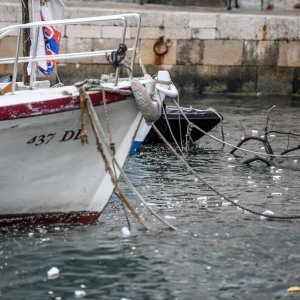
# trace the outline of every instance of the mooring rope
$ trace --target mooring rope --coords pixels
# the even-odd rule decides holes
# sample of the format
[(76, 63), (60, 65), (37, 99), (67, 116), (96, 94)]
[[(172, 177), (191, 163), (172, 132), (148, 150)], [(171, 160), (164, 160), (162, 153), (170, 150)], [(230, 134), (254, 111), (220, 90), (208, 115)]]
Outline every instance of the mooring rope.
[(165, 115), (165, 119), (169, 130), (171, 134), (173, 140), (177, 147), (177, 148), (182, 155), (183, 155), (183, 152), (177, 141), (175, 137), (169, 121), (168, 118), (164, 105), (162, 106), (164, 117)]
[[(133, 185), (128, 177), (121, 167), (116, 159), (114, 159), (114, 163), (116, 166), (118, 170), (124, 179), (126, 183), (131, 190), (151, 213), (159, 220), (166, 225), (171, 229), (176, 231), (178, 229), (177, 228), (169, 223), (165, 220), (160, 217), (147, 203)], [(108, 152), (111, 152), (111, 150), (106, 140), (105, 141), (105, 136), (106, 136), (100, 122), (94, 109), (91, 105), (91, 109), (93, 113), (95, 122), (96, 122), (97, 128), (103, 138), (103, 142)]]
[(120, 185), (111, 167), (107, 157), (105, 153), (104, 149), (99, 132), (98, 132), (96, 124), (93, 113), (91, 109), (92, 105), (92, 103), (89, 96), (85, 91), (83, 87), (79, 88), (80, 97), (84, 103), (85, 104), (85, 108), (88, 114), (93, 131), (95, 136), (98, 149), (102, 157), (105, 167), (105, 169), (109, 174), (114, 184), (115, 188), (118, 192), (122, 201), (124, 202), (129, 210), (139, 223), (147, 229), (151, 229), (150, 228), (144, 221), (140, 216), (136, 210), (131, 204)]
[(196, 125), (189, 121), (189, 120), (175, 99), (173, 99), (174, 102), (176, 106), (187, 121), (189, 124), (193, 124), (194, 129), (195, 128), (205, 135), (218, 142), (236, 149), (239, 150), (250, 153), (258, 155), (261, 155), (269, 157), (291, 158), (295, 158), (300, 157), (300, 155), (287, 155), (275, 154), (271, 154), (255, 151), (236, 146), (229, 143), (223, 140), (223, 141), (216, 137), (206, 132)]
[(100, 91), (102, 92), (104, 90), (106, 92), (118, 94), (126, 96), (130, 96), (133, 94), (131, 90), (124, 90), (113, 88), (103, 86), (103, 83), (108, 82), (110, 81), (107, 81), (99, 79), (86, 79), (82, 81), (75, 84), (73, 85), (78, 88), (81, 87), (83, 87), (85, 91)]
[[(147, 203), (133, 185), (114, 156), (111, 148), (106, 140), (107, 138), (103, 128), (100, 122), (96, 112), (91, 102), (89, 95), (85, 91), (83, 87), (79, 87), (79, 83), (75, 85), (80, 89), (82, 89), (84, 93), (82, 95), (85, 99), (85, 108), (88, 109), (88, 112), (92, 126), (96, 139), (97, 143), (100, 142), (100, 136), (102, 136), (104, 146), (107, 152), (112, 156), (113, 164), (118, 170), (123, 177), (126, 183), (131, 190), (138, 198), (149, 211), (155, 217), (164, 224), (174, 231), (179, 231), (176, 227), (172, 225), (157, 214)], [(123, 190), (119, 191), (120, 187), (117, 181), (117, 183), (119, 196), (128, 208), (128, 203), (132, 207), (128, 209), (132, 212), (134, 210), (133, 214), (137, 219), (138, 214), (134, 208), (129, 202), (129, 201), (123, 192)], [(149, 229), (151, 228), (147, 225), (142, 224), (145, 228)], [(143, 221), (139, 216), (138, 222)], [(126, 197), (125, 201), (121, 198), (124, 196)], [(105, 165), (109, 164), (106, 158), (107, 163)], [(115, 180), (116, 178), (114, 175), (113, 177)], [(134, 215), (137, 214), (137, 216)]]

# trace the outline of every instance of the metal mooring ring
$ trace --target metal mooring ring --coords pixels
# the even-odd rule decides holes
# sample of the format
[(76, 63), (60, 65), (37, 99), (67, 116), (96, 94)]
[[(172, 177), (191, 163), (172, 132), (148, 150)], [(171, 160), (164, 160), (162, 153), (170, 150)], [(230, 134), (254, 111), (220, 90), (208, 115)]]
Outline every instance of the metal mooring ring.
[(165, 43), (164, 38), (163, 36), (156, 41), (153, 47), (153, 50), (157, 56), (163, 56), (168, 53), (168, 49), (171, 45), (171, 43), (168, 39)]

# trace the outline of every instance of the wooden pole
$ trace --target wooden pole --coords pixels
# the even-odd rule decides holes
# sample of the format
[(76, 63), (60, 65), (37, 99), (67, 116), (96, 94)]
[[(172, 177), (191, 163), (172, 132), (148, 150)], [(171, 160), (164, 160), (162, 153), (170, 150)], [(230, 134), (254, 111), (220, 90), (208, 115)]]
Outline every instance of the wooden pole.
[[(29, 56), (30, 52), (31, 41), (30, 38), (30, 30), (31, 29), (27, 28), (23, 30), (23, 55), (24, 57)], [(29, 19), (29, 0), (22, 0), (22, 23), (25, 24), (30, 22)], [(28, 63), (24, 63), (23, 66), (23, 82), (25, 85), (29, 85), (30, 78), (27, 72), (27, 67)]]

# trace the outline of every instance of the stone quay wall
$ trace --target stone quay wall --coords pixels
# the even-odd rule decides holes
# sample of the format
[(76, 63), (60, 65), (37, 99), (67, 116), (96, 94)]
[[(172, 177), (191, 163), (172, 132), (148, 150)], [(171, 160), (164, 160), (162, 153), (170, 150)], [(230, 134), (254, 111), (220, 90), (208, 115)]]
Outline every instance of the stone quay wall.
[[(83, 7), (76, 1), (75, 5), (66, 7), (65, 18), (72, 18), (125, 13), (136, 12), (141, 14), (142, 22), (140, 37), (140, 53), (144, 64), (150, 75), (161, 69), (168, 69), (173, 80), (182, 92), (210, 93), (237, 93), (300, 94), (300, 10), (280, 11), (263, 11), (236, 10), (228, 12), (224, 9), (212, 9), (196, 7), (180, 7), (155, 5), (121, 4), (112, 4), (101, 2), (85, 2)], [(114, 37), (120, 34), (120, 27), (109, 24), (105, 26), (69, 25), (64, 29), (61, 49), (71, 49), (75, 51), (100, 49), (104, 47), (110, 49), (117, 47), (119, 41)], [(58, 64), (58, 73), (63, 82), (70, 83), (86, 78), (99, 78), (99, 74), (113, 71), (104, 58), (83, 58), (78, 61), (69, 60)], [(0, 7), (0, 28), (21, 21), (21, 5), (16, 2), (1, 2)], [(15, 49), (10, 45), (16, 40), (13, 36), (0, 41), (0, 53), (14, 56)], [(130, 43), (136, 30), (130, 26), (126, 36), (126, 42)], [(11, 67), (0, 65), (0, 74), (7, 75)]]

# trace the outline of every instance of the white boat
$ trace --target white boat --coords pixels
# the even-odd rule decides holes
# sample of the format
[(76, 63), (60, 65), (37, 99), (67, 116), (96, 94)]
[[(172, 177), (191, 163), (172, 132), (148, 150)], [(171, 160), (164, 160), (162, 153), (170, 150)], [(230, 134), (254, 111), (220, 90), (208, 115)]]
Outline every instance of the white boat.
[[(131, 54), (130, 67), (133, 71), (139, 40), (140, 18), (138, 14), (125, 14), (109, 16), (36, 22), (12, 26), (0, 29), (0, 39), (4, 39), (8, 36), (16, 36), (16, 57), (0, 58), (0, 64), (12, 65), (11, 82), (0, 82), (1, 93), (0, 98), (0, 192), (0, 226), (79, 223), (84, 224), (96, 221), (108, 202), (115, 187), (96, 146), (96, 140), (89, 122), (87, 124), (88, 144), (82, 144), (80, 140), (81, 124), (80, 95), (76, 86), (50, 87), (48, 81), (35, 81), (35, 72), (31, 72), (29, 87), (17, 81), (17, 73), (19, 65), (27, 62), (31, 63), (31, 67), (34, 71), (39, 61), (46, 61), (49, 57), (32, 54), (28, 56), (19, 56), (21, 35), (24, 28), (39, 29), (45, 26), (65, 26), (71, 24), (87, 24), (112, 21), (124, 27), (119, 44), (124, 44), (125, 36), (128, 20), (135, 20), (137, 31), (132, 47), (128, 47), (127, 52)], [(105, 154), (109, 159), (109, 164), (116, 172), (116, 178), (120, 173), (119, 166), (123, 166), (128, 155), (138, 127), (142, 119), (142, 114), (138, 108), (135, 95), (130, 95), (133, 79), (145, 85), (157, 87), (160, 83), (154, 83), (148, 74), (141, 78), (134, 78), (131, 74), (126, 78), (119, 78), (119, 68), (117, 68), (115, 76), (102, 81), (100, 90), (87, 91), (100, 122), (99, 127), (105, 128), (104, 145), (113, 142), (115, 146), (115, 165), (111, 149), (105, 148)], [(96, 50), (90, 52), (53, 54), (50, 59), (62, 60), (110, 55), (115, 54), (118, 49)], [(33, 49), (37, 47), (37, 38), (34, 42)], [(37, 36), (40, 30), (35, 30)]]

